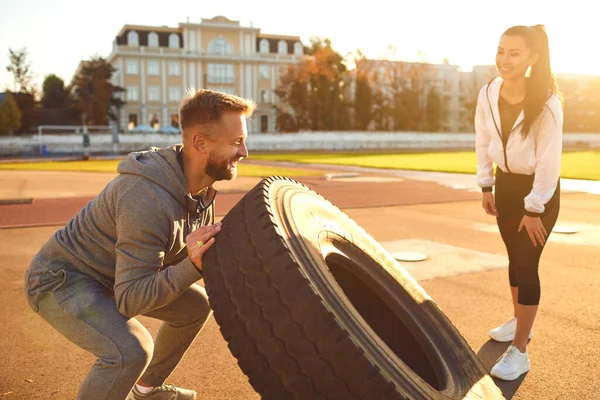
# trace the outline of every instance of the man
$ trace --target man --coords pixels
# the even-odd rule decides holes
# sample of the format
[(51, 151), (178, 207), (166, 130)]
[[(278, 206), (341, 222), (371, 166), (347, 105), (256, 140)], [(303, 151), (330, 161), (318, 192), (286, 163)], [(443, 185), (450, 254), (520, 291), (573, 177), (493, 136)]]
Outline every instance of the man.
[[(194, 399), (197, 393), (165, 383), (211, 314), (205, 290), (196, 283), (202, 276), (202, 257), (214, 242), (221, 223), (214, 224), (214, 181), (235, 179), (238, 162), (248, 155), (245, 141), (247, 136), (246, 119), (252, 115), (255, 106), (253, 102), (219, 92), (200, 90), (184, 99), (179, 110), (183, 145), (132, 153), (118, 165), (118, 177), (112, 181), (64, 227), (56, 232), (33, 258), (25, 277), (25, 289), (29, 305), (51, 325), (72, 342), (99, 357), (79, 388), (78, 399), (143, 399), (150, 400), (173, 399)], [(154, 342), (150, 334), (135, 317), (144, 315), (164, 321)]]

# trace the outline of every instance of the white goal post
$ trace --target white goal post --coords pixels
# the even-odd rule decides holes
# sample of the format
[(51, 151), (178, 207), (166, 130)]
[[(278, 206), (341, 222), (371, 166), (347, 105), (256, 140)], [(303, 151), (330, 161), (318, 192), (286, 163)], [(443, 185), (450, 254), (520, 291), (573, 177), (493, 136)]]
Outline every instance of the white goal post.
[[(65, 145), (71, 142), (72, 152), (79, 152), (82, 150), (85, 155), (89, 155), (89, 148), (90, 142), (88, 133), (110, 134), (113, 127), (109, 126), (92, 125), (90, 126), (78, 125), (40, 125), (38, 128), (38, 153), (43, 156), (46, 152), (46, 146), (51, 145)], [(81, 135), (81, 140), (80, 145), (73, 145), (73, 136)], [(118, 136), (116, 140), (113, 137), (113, 143), (118, 143)]]

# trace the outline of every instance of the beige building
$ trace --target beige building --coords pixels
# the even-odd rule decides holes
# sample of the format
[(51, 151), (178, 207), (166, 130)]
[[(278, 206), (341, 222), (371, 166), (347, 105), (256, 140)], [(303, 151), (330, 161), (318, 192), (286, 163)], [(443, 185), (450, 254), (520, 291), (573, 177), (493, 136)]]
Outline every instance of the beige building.
[(112, 52), (107, 59), (117, 70), (113, 76), (113, 84), (126, 88), (124, 98), (126, 105), (121, 109), (118, 123), (120, 132), (130, 130), (139, 125), (148, 125), (156, 130), (171, 126), (178, 127), (178, 106), (187, 89), (205, 88), (217, 90), (252, 99), (259, 105), (252, 121), (248, 126), (249, 132), (276, 132), (275, 106), (277, 101), (274, 91), (281, 75), (289, 65), (298, 64), (304, 56), (304, 47), (298, 36), (289, 36), (265, 34), (258, 28), (245, 26), (221, 16), (210, 19), (203, 19), (198, 23), (188, 22), (180, 23), (178, 27), (139, 26), (125, 25), (114, 39)]

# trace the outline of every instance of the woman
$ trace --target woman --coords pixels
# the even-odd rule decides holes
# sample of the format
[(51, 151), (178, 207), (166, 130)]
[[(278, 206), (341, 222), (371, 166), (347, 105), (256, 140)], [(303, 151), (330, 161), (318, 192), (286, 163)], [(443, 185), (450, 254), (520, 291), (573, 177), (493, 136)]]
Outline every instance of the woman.
[[(480, 90), (475, 118), (478, 185), (482, 188), (482, 206), (487, 213), (496, 217), (501, 236), (506, 246), (509, 260), (509, 280), (515, 314), (508, 322), (488, 332), (495, 341), (513, 342), (491, 370), (491, 375), (504, 380), (514, 380), (530, 369), (527, 347), (540, 298), (540, 285), (538, 271), (539, 260), (546, 241), (558, 217), (560, 198), (560, 184), (559, 180), (562, 148), (562, 127), (563, 121), (562, 100), (550, 64), (548, 39), (543, 25), (532, 26), (516, 26), (509, 28), (501, 37), (496, 58), (496, 65), (499, 76)], [(494, 180), (493, 163), (497, 166)]]

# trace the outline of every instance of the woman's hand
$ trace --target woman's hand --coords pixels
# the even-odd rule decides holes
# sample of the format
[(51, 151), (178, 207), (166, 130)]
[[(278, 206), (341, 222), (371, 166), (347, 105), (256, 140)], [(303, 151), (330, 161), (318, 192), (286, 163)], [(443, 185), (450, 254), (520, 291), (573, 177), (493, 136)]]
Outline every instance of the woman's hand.
[(493, 192), (484, 192), (482, 198), (482, 206), (486, 212), (487, 214), (498, 217), (498, 213), (495, 204), (494, 197), (492, 193)]
[(525, 215), (521, 221), (518, 231), (521, 232), (522, 228), (525, 227), (532, 243), (535, 248), (538, 242), (543, 247), (548, 236), (547, 232), (541, 221), (540, 217), (530, 217)]

